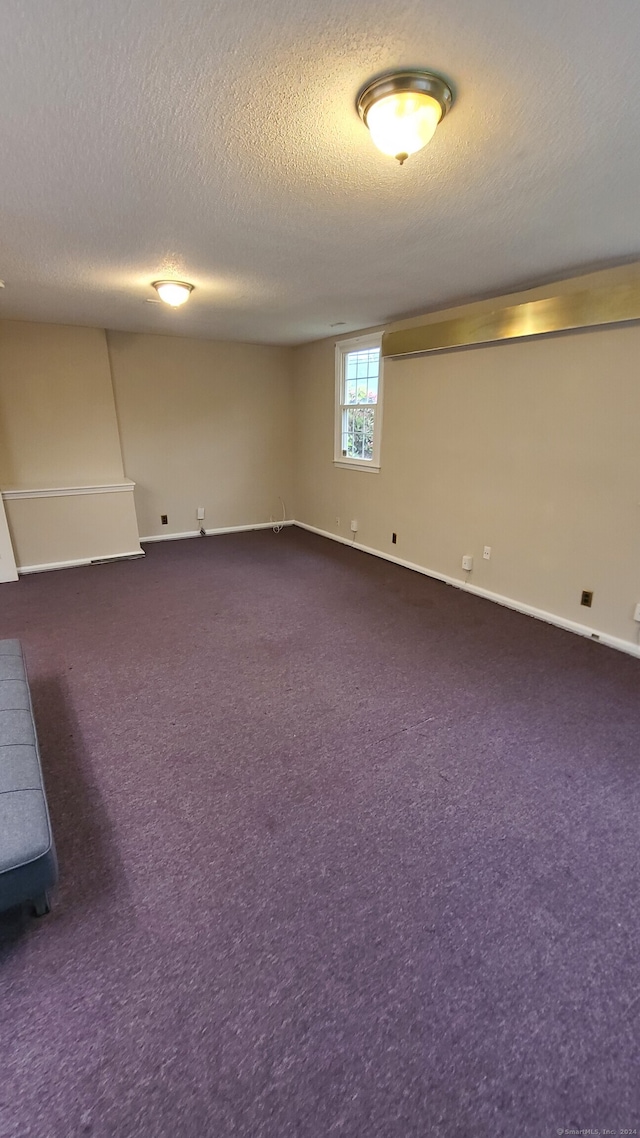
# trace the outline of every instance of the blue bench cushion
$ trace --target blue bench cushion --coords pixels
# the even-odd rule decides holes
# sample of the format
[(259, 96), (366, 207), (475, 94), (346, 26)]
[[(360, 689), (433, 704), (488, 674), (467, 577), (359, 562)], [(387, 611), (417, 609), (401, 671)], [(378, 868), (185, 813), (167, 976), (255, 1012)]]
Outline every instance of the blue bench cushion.
[(48, 853), (51, 845), (47, 813), (43, 793), (38, 789), (29, 789), (8, 792), (0, 794), (0, 865), (5, 872), (42, 857)]
[(0, 751), (0, 795), (4, 793), (27, 790), (39, 789), (41, 785), (41, 775), (37, 751), (35, 745), (25, 744), (4, 745)]
[(57, 864), (47, 808), (29, 690), (20, 642), (16, 640), (0, 640), (0, 912), (24, 901), (37, 899), (55, 884), (57, 877)]

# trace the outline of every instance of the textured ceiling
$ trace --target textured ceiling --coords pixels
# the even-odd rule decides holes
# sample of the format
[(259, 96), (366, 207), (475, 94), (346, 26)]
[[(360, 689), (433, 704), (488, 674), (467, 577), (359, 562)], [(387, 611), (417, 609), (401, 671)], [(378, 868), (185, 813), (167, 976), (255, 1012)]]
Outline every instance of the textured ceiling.
[[(458, 0), (457, 4), (377, 0), (3, 0), (0, 45), (0, 220), (2, 226), (0, 316), (205, 337), (293, 343), (332, 334), (332, 323), (346, 331), (469, 297), (559, 276), (564, 271), (639, 255), (640, 114), (640, 10), (636, 0)], [(452, 80), (457, 101), (428, 148), (401, 166), (376, 151), (353, 106), (357, 90), (369, 77), (395, 66), (425, 66)], [(189, 305), (175, 312), (147, 301), (152, 280), (165, 275), (181, 276), (197, 285)]]

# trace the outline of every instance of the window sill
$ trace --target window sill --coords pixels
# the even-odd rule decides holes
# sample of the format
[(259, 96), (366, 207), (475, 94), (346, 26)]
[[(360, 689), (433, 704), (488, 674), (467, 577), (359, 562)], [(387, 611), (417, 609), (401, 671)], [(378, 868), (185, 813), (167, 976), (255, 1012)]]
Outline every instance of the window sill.
[(372, 473), (380, 473), (380, 465), (376, 465), (368, 462), (363, 462), (340, 460), (334, 460), (333, 467), (355, 470), (359, 470)]

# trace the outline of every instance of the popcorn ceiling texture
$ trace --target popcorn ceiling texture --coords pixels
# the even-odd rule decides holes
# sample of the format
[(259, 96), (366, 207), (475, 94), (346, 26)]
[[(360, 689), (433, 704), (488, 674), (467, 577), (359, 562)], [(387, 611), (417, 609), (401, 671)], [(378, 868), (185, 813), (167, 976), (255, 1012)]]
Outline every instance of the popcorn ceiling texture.
[[(498, 0), (435, 6), (406, 0), (390, 8), (387, 0), (269, 0), (232, 4), (207, 0), (84, 0), (4, 0), (0, 59), (3, 97), (0, 124), (3, 247), (0, 274), (8, 284), (0, 299), (0, 317), (289, 344), (330, 334), (330, 323), (344, 320), (346, 331), (481, 293), (501, 291), (596, 262), (637, 254), (637, 187), (640, 175), (639, 69), (640, 17), (635, 0), (605, 6), (592, 0)], [(458, 99), (428, 149), (400, 168), (375, 150), (353, 107), (357, 90), (370, 76), (394, 66), (428, 66), (450, 77)], [(167, 274), (186, 276), (198, 289), (180, 313), (145, 303), (151, 279)]]

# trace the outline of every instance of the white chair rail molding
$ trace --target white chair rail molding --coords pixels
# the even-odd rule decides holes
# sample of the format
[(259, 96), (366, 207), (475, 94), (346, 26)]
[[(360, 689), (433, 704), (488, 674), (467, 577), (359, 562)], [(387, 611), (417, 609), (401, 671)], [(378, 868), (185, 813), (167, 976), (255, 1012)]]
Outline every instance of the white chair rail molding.
[[(117, 482), (68, 486), (6, 487), (0, 491), (17, 572), (21, 574), (93, 563), (113, 559), (144, 556), (139, 541), (133, 494), (135, 483), (128, 479)], [(0, 549), (0, 568), (4, 560)]]

